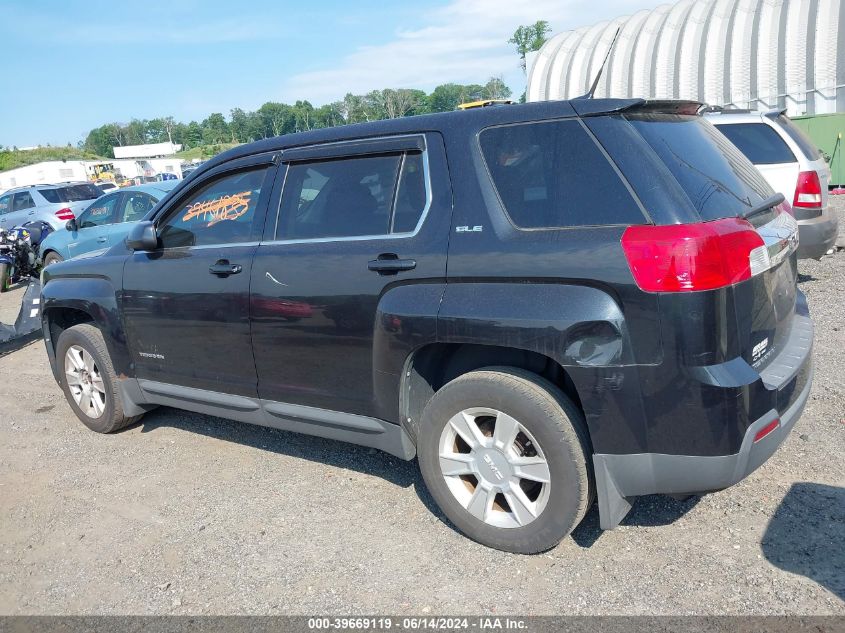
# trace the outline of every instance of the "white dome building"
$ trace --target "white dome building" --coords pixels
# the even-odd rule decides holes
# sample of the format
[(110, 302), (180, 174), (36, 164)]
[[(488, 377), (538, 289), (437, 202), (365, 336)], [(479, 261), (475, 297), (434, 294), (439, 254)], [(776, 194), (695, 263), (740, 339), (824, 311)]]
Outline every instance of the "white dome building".
[(620, 32), (594, 96), (694, 99), (705, 103), (755, 109), (786, 108), (791, 115), (845, 112), (845, 9), (841, 0), (684, 0), (554, 36), (529, 60), (527, 101), (575, 98), (588, 92), (618, 28)]

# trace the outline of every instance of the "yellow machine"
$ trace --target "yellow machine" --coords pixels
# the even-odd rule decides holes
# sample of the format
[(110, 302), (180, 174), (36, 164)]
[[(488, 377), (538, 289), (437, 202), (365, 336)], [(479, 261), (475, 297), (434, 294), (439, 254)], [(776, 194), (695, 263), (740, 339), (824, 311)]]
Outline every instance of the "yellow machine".
[(461, 104), (456, 107), (461, 110), (498, 105), (506, 105), (515, 103), (511, 100), (505, 99), (485, 99)]

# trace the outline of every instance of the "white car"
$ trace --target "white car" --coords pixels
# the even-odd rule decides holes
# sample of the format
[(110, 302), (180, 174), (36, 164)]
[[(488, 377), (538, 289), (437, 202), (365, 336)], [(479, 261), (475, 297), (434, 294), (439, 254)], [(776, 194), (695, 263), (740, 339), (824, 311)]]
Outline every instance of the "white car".
[(816, 146), (785, 114), (783, 110), (766, 111), (730, 110), (726, 109), (705, 113), (706, 117), (755, 165), (775, 191), (784, 195), (799, 225), (799, 258), (820, 258), (835, 245), (838, 233), (837, 216), (828, 208), (828, 185), (830, 181), (830, 169)]

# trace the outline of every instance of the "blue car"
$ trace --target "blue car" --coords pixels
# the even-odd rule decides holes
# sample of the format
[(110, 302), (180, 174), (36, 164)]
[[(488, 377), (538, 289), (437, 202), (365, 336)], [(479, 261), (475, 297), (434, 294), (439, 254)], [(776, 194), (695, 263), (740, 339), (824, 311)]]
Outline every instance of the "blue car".
[(124, 188), (104, 195), (96, 199), (74, 220), (68, 222), (65, 230), (59, 230), (49, 235), (40, 246), (44, 267), (87, 252), (108, 248), (122, 240), (128, 235), (134, 223), (142, 219), (154, 205), (182, 181), (176, 180), (169, 180)]

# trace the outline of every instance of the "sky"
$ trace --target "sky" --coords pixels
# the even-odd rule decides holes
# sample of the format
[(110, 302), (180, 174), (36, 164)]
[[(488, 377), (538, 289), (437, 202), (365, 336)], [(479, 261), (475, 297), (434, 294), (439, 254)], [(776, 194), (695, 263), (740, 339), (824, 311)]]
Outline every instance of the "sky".
[(228, 113), (234, 107), (252, 111), (265, 102), (307, 100), (317, 106), (340, 99), (348, 92), (359, 94), (382, 88), (416, 88), (428, 91), (445, 82), (484, 83), (492, 76), (501, 76), (518, 97), (526, 84), (515, 50), (507, 41), (517, 27), (545, 18), (552, 27), (552, 34), (658, 6), (655, 0), (461, 0), (406, 1), (376, 0), (293, 2), (285, 0), (157, 0), (139, 1), (0, 0), (0, 77), (6, 89), (0, 103), (0, 146), (75, 145), (93, 128), (108, 122), (171, 116), (181, 121), (201, 120), (213, 112)]

